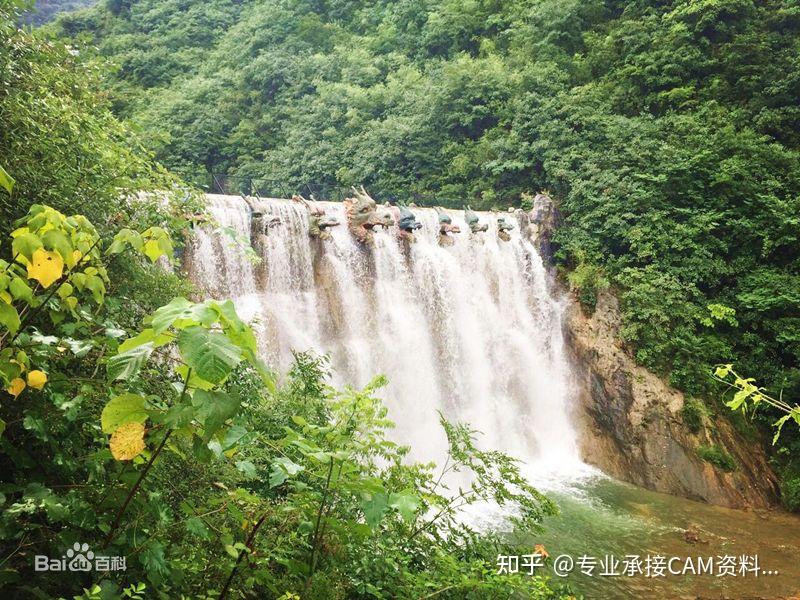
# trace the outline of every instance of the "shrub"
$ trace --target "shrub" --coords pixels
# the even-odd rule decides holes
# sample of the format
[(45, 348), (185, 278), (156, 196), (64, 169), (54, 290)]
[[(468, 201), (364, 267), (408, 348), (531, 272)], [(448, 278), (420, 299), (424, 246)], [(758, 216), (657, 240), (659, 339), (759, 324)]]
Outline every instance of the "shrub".
[(703, 421), (707, 414), (707, 410), (701, 399), (694, 398), (686, 398), (681, 413), (683, 422), (692, 433), (699, 433), (703, 427)]
[(786, 509), (795, 512), (800, 512), (800, 476), (796, 476), (794, 477), (785, 479), (781, 486), (781, 499), (783, 504)]
[(602, 268), (587, 262), (580, 262), (574, 270), (567, 275), (571, 291), (576, 294), (582, 308), (587, 314), (591, 314), (595, 311), (598, 292), (608, 287), (609, 283), (604, 274)]
[(714, 444), (707, 446), (701, 446), (697, 448), (697, 453), (699, 457), (720, 469), (727, 472), (733, 472), (736, 468), (736, 463), (732, 456), (719, 446)]

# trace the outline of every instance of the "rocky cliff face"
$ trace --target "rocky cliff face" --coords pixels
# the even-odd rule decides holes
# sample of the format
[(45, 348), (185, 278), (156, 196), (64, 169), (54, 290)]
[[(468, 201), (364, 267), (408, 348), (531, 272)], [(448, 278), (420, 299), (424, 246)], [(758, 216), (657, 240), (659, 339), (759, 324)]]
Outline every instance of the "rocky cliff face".
[[(616, 478), (653, 490), (733, 508), (762, 508), (774, 505), (777, 500), (777, 482), (760, 445), (744, 439), (725, 417), (709, 418), (698, 433), (693, 433), (684, 423), (681, 412), (684, 405), (684, 396), (636, 362), (625, 350), (620, 340), (621, 316), (616, 298), (611, 292), (600, 292), (594, 315), (586, 316), (575, 298), (570, 300), (565, 321), (566, 335), (578, 379), (580, 403), (578, 409), (584, 460)], [(547, 195), (540, 194), (535, 197), (533, 210), (527, 214), (518, 211), (520, 226), (538, 248), (545, 260), (552, 259), (550, 240), (559, 221), (557, 207)], [(700, 458), (697, 451), (700, 446), (718, 446), (734, 458), (737, 469), (729, 473)]]
[[(724, 417), (713, 418), (695, 435), (684, 423), (681, 414), (685, 397), (646, 369), (638, 365), (622, 347), (619, 336), (621, 318), (616, 298), (609, 292), (599, 294), (596, 312), (590, 317), (583, 314), (576, 300), (569, 305), (566, 322), (567, 338), (579, 379), (582, 435), (582, 451), (585, 460), (613, 476), (649, 489), (734, 508), (767, 507), (776, 503), (777, 486), (775, 479), (760, 445), (745, 440)], [(723, 449), (735, 459), (736, 469), (729, 474), (698, 457), (697, 447), (715, 445)]]

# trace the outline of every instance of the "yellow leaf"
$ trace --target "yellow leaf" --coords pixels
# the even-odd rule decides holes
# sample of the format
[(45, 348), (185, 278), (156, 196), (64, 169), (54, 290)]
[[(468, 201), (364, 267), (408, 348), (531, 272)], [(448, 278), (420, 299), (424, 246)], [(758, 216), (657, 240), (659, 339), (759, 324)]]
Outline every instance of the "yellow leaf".
[(6, 291), (1, 291), (0, 294), (0, 299), (2, 299), (5, 303), (10, 304), (12, 303), (12, 298), (8, 292)]
[(110, 440), (110, 449), (114, 458), (121, 461), (127, 460), (131, 460), (140, 454), (145, 448), (144, 438), (145, 428), (143, 423), (132, 422), (120, 426), (113, 433)]
[(9, 361), (10, 363), (15, 364), (19, 366), (20, 372), (25, 372), (26, 368), (25, 364), (19, 361), (13, 359)]
[(73, 262), (77, 264), (80, 259), (81, 259), (83, 255), (80, 250), (75, 249), (77, 250), (73, 250), (73, 255), (72, 253), (73, 258)]
[(163, 253), (157, 241), (151, 239), (146, 242), (144, 246), (144, 252), (147, 257), (154, 263)]
[(8, 393), (15, 397), (15, 398), (19, 396), (25, 388), (26, 384), (24, 380), (18, 377), (11, 380), (9, 387), (7, 389)]
[(27, 274), (29, 279), (35, 279), (45, 288), (49, 287), (51, 284), (60, 278), (63, 272), (64, 263), (62, 257), (56, 252), (48, 251), (41, 248), (36, 250), (33, 254), (31, 263), (27, 265)]
[(40, 370), (33, 370), (28, 373), (27, 378), (27, 382), (29, 386), (35, 389), (40, 390), (44, 387), (48, 379), (46, 373)]

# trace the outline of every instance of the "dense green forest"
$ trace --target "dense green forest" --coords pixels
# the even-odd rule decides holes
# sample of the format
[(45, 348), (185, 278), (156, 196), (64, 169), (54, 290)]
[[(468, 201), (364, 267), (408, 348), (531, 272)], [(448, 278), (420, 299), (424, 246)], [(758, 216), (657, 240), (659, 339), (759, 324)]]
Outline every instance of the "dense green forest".
[[(624, 337), (639, 361), (702, 402), (692, 403), (694, 419), (716, 411), (722, 390), (710, 375), (713, 363), (734, 363), (777, 396), (800, 397), (800, 6), (793, 0), (563, 1), (559, 0), (473, 1), (245, 1), (112, 1), (61, 19), (56, 29), (116, 66), (106, 83), (115, 112), (138, 127), (145, 145), (170, 169), (199, 184), (211, 172), (295, 186), (314, 181), (334, 187), (363, 182), (374, 193), (432, 203), (489, 207), (520, 204), (522, 193), (548, 189), (560, 203), (564, 224), (557, 237), (559, 260), (589, 311), (599, 288), (612, 284), (622, 300), (625, 318)], [(789, 465), (783, 452), (780, 465), (788, 478), (800, 473), (800, 464)], [(767, 410), (758, 418), (769, 423), (776, 417)], [(785, 435), (782, 443), (794, 447), (796, 439)]]
[[(407, 460), (408, 449), (389, 440), (386, 410), (376, 396), (386, 380), (379, 376), (363, 390), (331, 388), (326, 358), (299, 353), (289, 373), (276, 375), (257, 357), (254, 333), (238, 316), (231, 301), (189, 301), (199, 294), (179, 273), (165, 267), (178, 258), (193, 218), (203, 210), (199, 195), (156, 163), (131, 128), (116, 119), (101, 85), (105, 67), (70, 47), (18, 28), (24, 4), (0, 0), (0, 384), (0, 592), (4, 598), (282, 598), (509, 597), (566, 598), (543, 578), (496, 572), (497, 553), (529, 553), (531, 540), (472, 529), (462, 519), (463, 508), (484, 501), (514, 509), (508, 527), (533, 533), (556, 506), (525, 481), (514, 458), (475, 446), (475, 432), (465, 425), (442, 420), (450, 455), (442, 469), (473, 474), (469, 489), (448, 490), (441, 470)], [(89, 569), (62, 567), (34, 573), (32, 566), (62, 559), (91, 560)]]

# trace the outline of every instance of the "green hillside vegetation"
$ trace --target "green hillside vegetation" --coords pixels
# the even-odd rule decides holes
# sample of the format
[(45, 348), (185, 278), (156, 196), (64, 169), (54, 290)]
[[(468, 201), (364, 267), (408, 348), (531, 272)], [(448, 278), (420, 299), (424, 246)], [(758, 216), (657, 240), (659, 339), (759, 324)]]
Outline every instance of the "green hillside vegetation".
[[(556, 507), (525, 481), (515, 460), (502, 453), (478, 449), (468, 426), (442, 421), (451, 456), (443, 469), (471, 474), (469, 488), (448, 493), (440, 470), (407, 461), (408, 449), (389, 441), (386, 410), (375, 396), (386, 381), (378, 376), (365, 390), (331, 389), (325, 359), (302, 354), (281, 381), (258, 359), (254, 332), (239, 319), (231, 301), (189, 301), (199, 294), (179, 273), (158, 264), (177, 260), (193, 215), (202, 210), (195, 192), (158, 166), (131, 129), (113, 116), (107, 95), (98, 88), (103, 67), (66, 45), (17, 28), (23, 6), (15, 0), (0, 0), (0, 535), (0, 595), (4, 598), (74, 598), (80, 600), (207, 598), (420, 598), (567, 598), (541, 577), (496, 572), (497, 553), (529, 554), (531, 539), (475, 530), (463, 523), (461, 508), (482, 501), (510, 508), (509, 526), (529, 536)], [(66, 555), (68, 568), (36, 573), (40, 556), (58, 561)], [(95, 561), (88, 570), (71, 556)]]
[[(622, 300), (625, 320), (623, 336), (640, 362), (715, 409), (722, 390), (709, 375), (714, 362), (735, 363), (741, 373), (753, 373), (772, 393), (800, 397), (800, 34), (800, 6), (790, 0), (565, 1), (561, 0), (469, 1), (244, 1), (112, 0), (93, 9), (61, 18), (57, 31), (93, 46), (117, 68), (106, 82), (117, 113), (138, 125), (148, 146), (166, 166), (190, 179), (203, 182), (208, 172), (286, 182), (291, 189), (312, 181), (338, 187), (363, 182), (379, 199), (382, 194), (458, 205), (468, 202), (484, 208), (519, 204), (520, 193), (548, 189), (559, 202), (565, 219), (558, 235), (558, 261), (568, 269), (582, 268), (580, 296), (591, 310), (597, 278), (611, 282)], [(796, 436), (784, 435), (781, 443), (796, 447)], [(776, 417), (767, 411), (758, 418), (769, 423)]]

